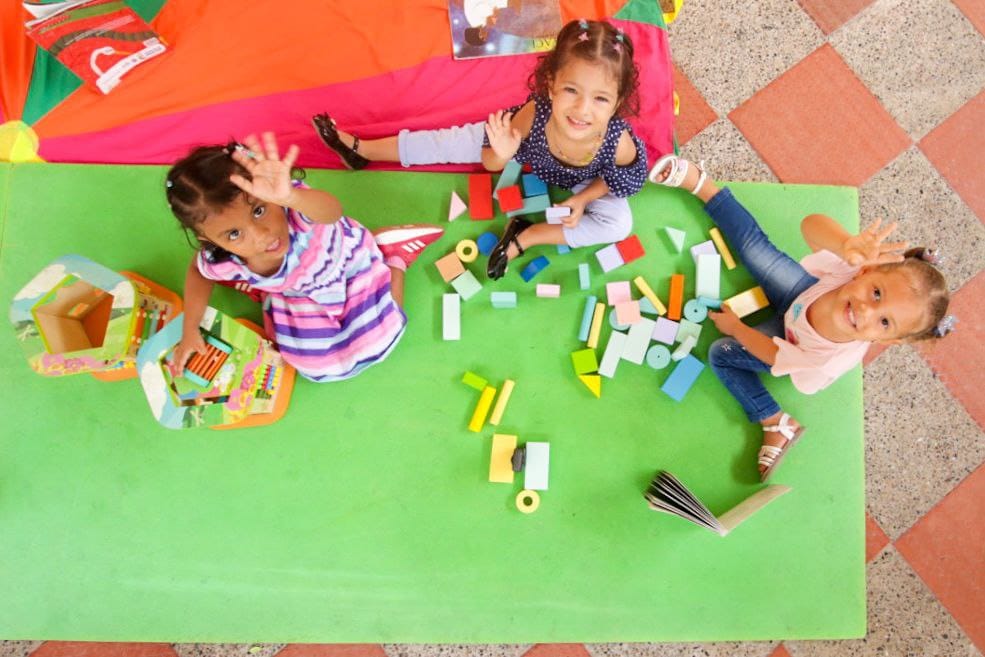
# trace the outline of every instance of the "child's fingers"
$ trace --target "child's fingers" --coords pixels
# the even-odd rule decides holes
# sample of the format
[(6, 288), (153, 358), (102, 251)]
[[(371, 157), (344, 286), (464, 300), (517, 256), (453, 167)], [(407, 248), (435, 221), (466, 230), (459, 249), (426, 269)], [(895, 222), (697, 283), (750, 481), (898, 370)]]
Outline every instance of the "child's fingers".
[(905, 255), (898, 253), (883, 253), (877, 258), (876, 263), (879, 264), (883, 264), (901, 262), (905, 259)]
[(262, 136), (264, 151), (268, 159), (279, 160), (279, 150), (276, 138), (273, 132), (263, 132)]
[(253, 195), (253, 185), (251, 181), (237, 174), (232, 174), (230, 177), (230, 181), (235, 185), (248, 194)]
[(260, 143), (255, 134), (250, 134), (243, 138), (241, 144), (250, 150), (253, 157), (252, 159), (258, 159), (262, 157), (262, 151)]
[(884, 243), (880, 244), (880, 251), (883, 252), (899, 251), (903, 251), (908, 248), (910, 242), (904, 241), (902, 242)]
[(881, 242), (887, 238), (898, 226), (898, 222), (895, 221), (888, 225), (881, 231), (876, 234), (877, 239)]
[(299, 147), (294, 144), (290, 145), (284, 158), (283, 163), (289, 170), (293, 168), (299, 154)]

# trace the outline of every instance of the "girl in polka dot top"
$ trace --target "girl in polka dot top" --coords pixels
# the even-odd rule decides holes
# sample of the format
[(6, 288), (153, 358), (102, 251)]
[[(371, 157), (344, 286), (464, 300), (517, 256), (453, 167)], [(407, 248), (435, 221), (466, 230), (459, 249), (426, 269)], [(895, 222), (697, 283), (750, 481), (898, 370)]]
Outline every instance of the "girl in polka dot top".
[(528, 83), (532, 92), (525, 103), (490, 114), (486, 121), (441, 130), (403, 131), (395, 137), (361, 141), (357, 137), (337, 129), (328, 114), (318, 114), (312, 119), (321, 139), (351, 168), (362, 168), (372, 161), (398, 161), (405, 166), (441, 163), (482, 163), (488, 171), (501, 171), (512, 158), (528, 166), (543, 181), (573, 191), (570, 197), (557, 205), (571, 209), (561, 224), (535, 223), (513, 216), (489, 258), (487, 274), (496, 280), (505, 274), (509, 260), (535, 245), (558, 244), (579, 247), (618, 241), (630, 235), (633, 217), (626, 197), (639, 192), (647, 178), (646, 147), (622, 117), (638, 112), (638, 71), (633, 59), (633, 44), (628, 36), (605, 21), (578, 20), (569, 23), (559, 32), (554, 50), (541, 57)]

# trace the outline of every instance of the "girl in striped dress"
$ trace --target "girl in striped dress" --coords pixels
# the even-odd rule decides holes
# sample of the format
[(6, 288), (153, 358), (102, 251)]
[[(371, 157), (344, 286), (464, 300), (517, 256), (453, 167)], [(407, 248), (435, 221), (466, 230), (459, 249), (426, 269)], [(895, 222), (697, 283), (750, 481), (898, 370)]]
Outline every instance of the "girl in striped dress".
[(343, 214), (338, 198), (290, 179), (299, 148), (292, 145), (281, 159), (274, 134), (263, 132), (262, 143), (252, 135), (239, 144), (199, 147), (172, 167), (166, 179), (168, 204), (184, 228), (194, 236), (200, 247), (189, 266), (185, 283), (183, 336), (173, 355), (174, 366), (182, 368), (192, 354), (207, 348), (198, 329), (215, 282), (237, 286), (245, 284), (261, 293), (266, 334), (277, 345), (284, 359), (303, 376), (321, 383), (349, 378), (387, 357), (403, 335), (407, 318), (402, 309), (404, 272), (426, 246), (440, 237), (443, 229), (428, 225), (397, 226), (374, 233)]

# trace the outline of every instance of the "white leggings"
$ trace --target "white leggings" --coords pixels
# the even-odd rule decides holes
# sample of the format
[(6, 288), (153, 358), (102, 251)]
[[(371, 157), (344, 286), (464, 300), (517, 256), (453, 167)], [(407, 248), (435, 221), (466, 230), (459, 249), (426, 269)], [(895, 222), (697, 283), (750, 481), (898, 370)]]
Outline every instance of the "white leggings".
[[(401, 130), (398, 135), (398, 148), (401, 165), (407, 167), (416, 165), (480, 163), (485, 121), (444, 129), (415, 131)], [(581, 247), (614, 242), (625, 239), (632, 231), (632, 213), (626, 198), (607, 195), (588, 203), (577, 226), (571, 228), (563, 227), (563, 233), (567, 244), (572, 247)], [(577, 193), (593, 181), (589, 180), (576, 184), (571, 191)]]

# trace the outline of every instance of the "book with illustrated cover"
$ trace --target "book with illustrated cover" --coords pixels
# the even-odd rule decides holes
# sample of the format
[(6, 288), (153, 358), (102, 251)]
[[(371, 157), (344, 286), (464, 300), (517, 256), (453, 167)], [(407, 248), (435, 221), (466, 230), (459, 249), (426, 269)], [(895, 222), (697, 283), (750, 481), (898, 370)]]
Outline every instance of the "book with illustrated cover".
[(646, 500), (651, 509), (677, 516), (715, 532), (722, 536), (726, 535), (768, 503), (790, 491), (790, 487), (782, 485), (770, 485), (758, 491), (719, 517), (717, 517), (675, 477), (666, 471), (659, 471), (644, 494)]
[(448, 0), (454, 59), (465, 59), (550, 51), (554, 48), (556, 37), (562, 26), (559, 0)]
[(165, 52), (167, 47), (156, 32), (128, 6), (121, 0), (66, 0), (62, 2), (25, 2), (24, 7), (34, 18), (25, 24), (28, 36), (88, 84), (107, 94), (118, 85), (124, 75), (142, 63)]

